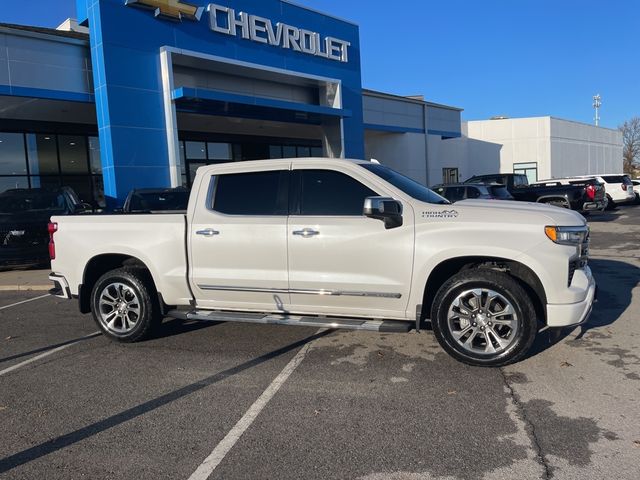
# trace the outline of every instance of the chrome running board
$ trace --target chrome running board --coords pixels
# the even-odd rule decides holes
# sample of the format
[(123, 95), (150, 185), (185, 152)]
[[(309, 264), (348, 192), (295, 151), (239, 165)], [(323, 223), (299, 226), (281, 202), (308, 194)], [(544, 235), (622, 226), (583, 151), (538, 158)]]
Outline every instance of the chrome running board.
[(295, 315), (284, 314), (280, 315), (276, 314), (247, 313), (205, 310), (194, 310), (190, 311), (180, 310), (172, 310), (167, 313), (167, 317), (189, 320), (219, 322), (228, 322), (281, 325), (336, 329), (359, 330), (387, 333), (408, 333), (414, 326), (414, 322), (389, 320), (372, 320), (366, 319)]

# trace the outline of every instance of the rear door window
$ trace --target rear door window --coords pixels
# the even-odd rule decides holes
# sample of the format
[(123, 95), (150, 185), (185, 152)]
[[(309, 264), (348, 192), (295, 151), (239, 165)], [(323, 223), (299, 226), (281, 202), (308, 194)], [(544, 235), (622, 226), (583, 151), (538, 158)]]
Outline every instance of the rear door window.
[(447, 187), (446, 192), (446, 198), (453, 203), (459, 201), (463, 199), (465, 194), (465, 186), (459, 186), (457, 187)]
[(604, 182), (612, 184), (615, 183), (625, 183), (625, 177), (621, 175), (609, 175), (611, 176), (607, 176), (601, 177), (606, 181)]
[(288, 187), (289, 171), (268, 171), (264, 172), (256, 172), (220, 175), (213, 177), (214, 186), (213, 211), (229, 215), (264, 216), (283, 216), (288, 214)]

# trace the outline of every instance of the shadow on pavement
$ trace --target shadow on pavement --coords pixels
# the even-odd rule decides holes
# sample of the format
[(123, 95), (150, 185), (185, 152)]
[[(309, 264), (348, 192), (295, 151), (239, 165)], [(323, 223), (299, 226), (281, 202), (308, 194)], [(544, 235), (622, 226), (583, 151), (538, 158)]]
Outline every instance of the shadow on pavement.
[(64, 435), (60, 436), (7, 457), (0, 459), (0, 474), (62, 449), (129, 421), (196, 392), (292, 351), (333, 332), (333, 330), (326, 330), (262, 355), (238, 365), (153, 399)]
[[(582, 338), (589, 330), (604, 327), (612, 324), (619, 319), (631, 304), (633, 289), (640, 284), (640, 268), (629, 263), (604, 259), (591, 259), (589, 263), (598, 285), (598, 299), (594, 306), (592, 314), (586, 323), (580, 326), (580, 332), (576, 339)], [(574, 331), (576, 327), (561, 329), (549, 329), (540, 333), (529, 353), (528, 357), (534, 356), (553, 346), (561, 341)]]

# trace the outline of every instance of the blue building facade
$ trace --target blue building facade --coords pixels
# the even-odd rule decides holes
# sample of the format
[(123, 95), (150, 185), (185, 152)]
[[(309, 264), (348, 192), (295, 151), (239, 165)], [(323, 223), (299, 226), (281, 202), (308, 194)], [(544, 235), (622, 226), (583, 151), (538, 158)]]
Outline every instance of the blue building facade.
[[(189, 15), (184, 11), (172, 16), (169, 1), (78, 0), (79, 21), (89, 27), (95, 101), (102, 159), (105, 192), (108, 197), (122, 199), (131, 188), (145, 186), (178, 185), (180, 164), (177, 112), (196, 112), (230, 117), (246, 115), (266, 121), (303, 122), (324, 126), (328, 138), (332, 126), (343, 144), (336, 147), (325, 142), (324, 150), (338, 156), (361, 158), (364, 154), (364, 140), (360, 64), (359, 30), (357, 26), (280, 0), (227, 0), (223, 5), (198, 3), (182, 5), (187, 9), (192, 5), (196, 13)], [(299, 99), (290, 99), (265, 87), (275, 82), (308, 89)], [(189, 66), (197, 77), (195, 83), (178, 82), (174, 69), (176, 64)], [(224, 79), (214, 79), (206, 73), (226, 68), (229, 72)], [(256, 87), (257, 78), (265, 85), (261, 94)]]

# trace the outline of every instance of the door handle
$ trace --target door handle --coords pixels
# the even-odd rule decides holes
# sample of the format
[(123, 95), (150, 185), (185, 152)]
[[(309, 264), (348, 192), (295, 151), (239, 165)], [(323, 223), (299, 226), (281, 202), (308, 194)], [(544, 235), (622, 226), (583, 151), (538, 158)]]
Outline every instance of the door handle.
[(306, 229), (295, 231), (293, 231), (293, 235), (296, 236), (301, 236), (304, 238), (308, 238), (320, 235), (320, 231), (314, 230), (310, 228), (304, 228)]
[(210, 228), (208, 229), (196, 231), (196, 235), (200, 235), (208, 237), (212, 237), (220, 234), (220, 232)]

